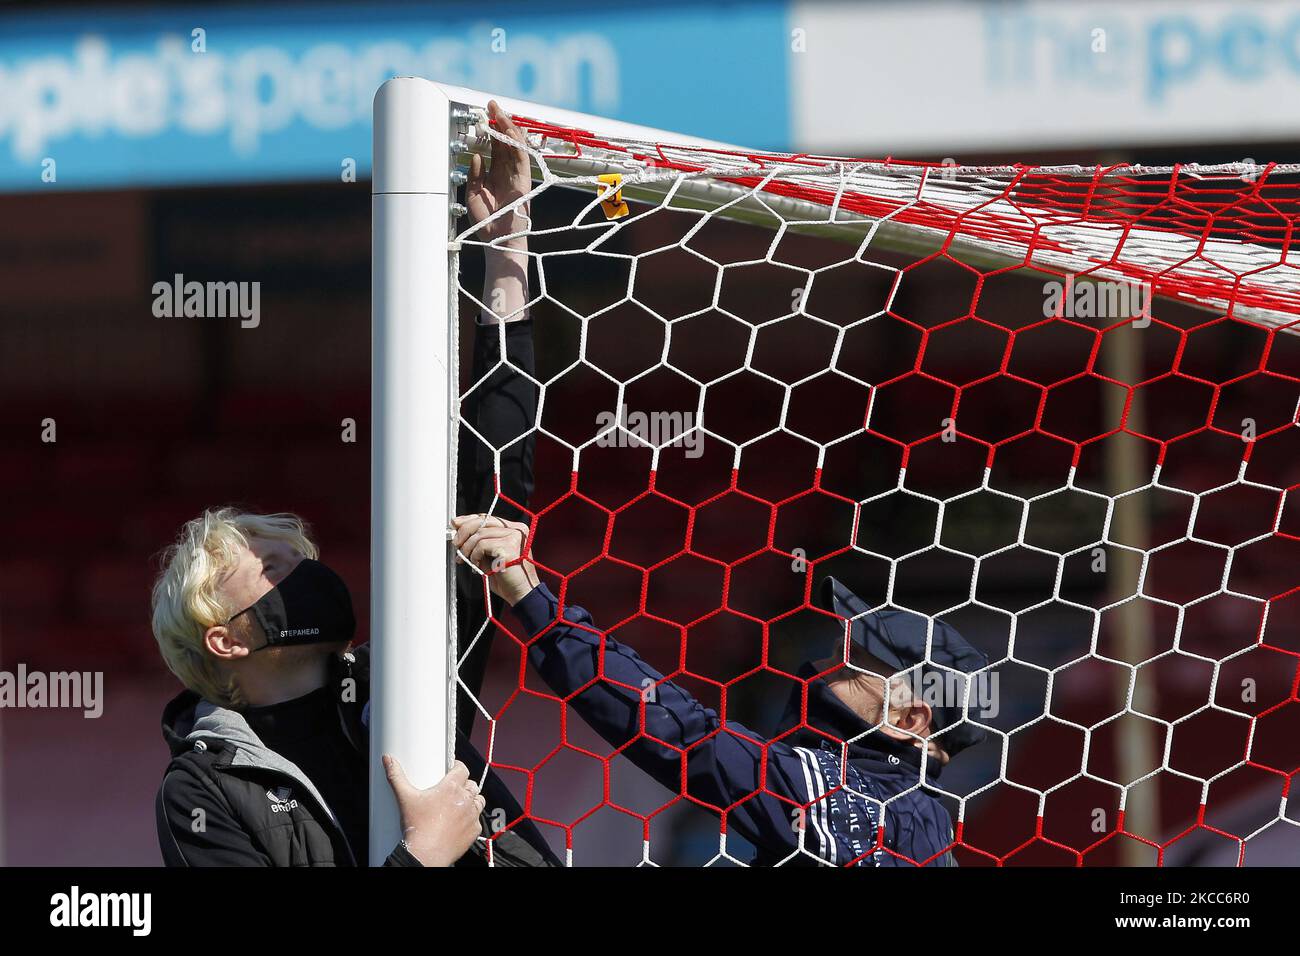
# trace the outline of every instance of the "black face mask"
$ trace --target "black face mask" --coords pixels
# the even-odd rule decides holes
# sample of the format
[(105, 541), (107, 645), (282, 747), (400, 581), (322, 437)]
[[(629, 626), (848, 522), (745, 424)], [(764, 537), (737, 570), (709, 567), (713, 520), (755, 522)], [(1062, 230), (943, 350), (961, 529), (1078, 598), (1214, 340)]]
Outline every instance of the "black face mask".
[(251, 606), (232, 616), (231, 621), (245, 613), (251, 614), (261, 627), (268, 642), (257, 650), (275, 647), (351, 641), (355, 633), (356, 622), (349, 592), (343, 580), (332, 570), (318, 561), (304, 558), (287, 577)]

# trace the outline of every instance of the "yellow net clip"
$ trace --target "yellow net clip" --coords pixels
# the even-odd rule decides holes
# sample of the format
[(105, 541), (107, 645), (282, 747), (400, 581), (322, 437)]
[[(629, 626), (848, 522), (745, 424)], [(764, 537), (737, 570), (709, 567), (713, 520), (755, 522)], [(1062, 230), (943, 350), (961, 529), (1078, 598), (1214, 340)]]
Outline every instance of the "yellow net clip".
[(622, 177), (619, 173), (598, 175), (598, 180), (606, 186), (601, 195), (601, 205), (606, 218), (610, 220), (621, 218), (629, 215), (630, 210), (623, 198), (621, 189)]

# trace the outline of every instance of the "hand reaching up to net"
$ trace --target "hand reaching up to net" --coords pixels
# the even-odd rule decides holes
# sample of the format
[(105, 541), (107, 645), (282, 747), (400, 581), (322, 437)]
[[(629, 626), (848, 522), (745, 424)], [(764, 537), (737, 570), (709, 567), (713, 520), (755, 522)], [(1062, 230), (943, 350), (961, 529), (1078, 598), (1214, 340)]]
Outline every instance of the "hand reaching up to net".
[(490, 217), (529, 193), (532, 187), (529, 157), (523, 148), (512, 144), (525, 142), (524, 134), (494, 99), (487, 104), (490, 124), (509, 140), (492, 138), (490, 164), (486, 166), (482, 155), (472, 154), (466, 188), (466, 207), (474, 223), (481, 224), (470, 233), (474, 241), (484, 243), (485, 269), (481, 319), (482, 324), (494, 324), (499, 321), (516, 321), (526, 318), (528, 292), (527, 231), (530, 225), (528, 201), (496, 219)]
[[(466, 192), (466, 208), (475, 223), (483, 223), (496, 213), (531, 191), (531, 172), (527, 151), (494, 137), (491, 142), (491, 161), (485, 167), (484, 158), (476, 153), (471, 156)], [(525, 230), (529, 204), (525, 202), (510, 215), (506, 215), (487, 223), (475, 232), (475, 239), (490, 241)], [(525, 134), (493, 99), (488, 105), (488, 115), (491, 126), (515, 143), (525, 144)], [(526, 237), (518, 236), (505, 243), (509, 249), (526, 249)]]
[(492, 591), (513, 606), (537, 586), (539, 581), (535, 567), (523, 554), (528, 540), (529, 527), (525, 524), (483, 514), (460, 515), (452, 520), (453, 544), (463, 558), (487, 574)]

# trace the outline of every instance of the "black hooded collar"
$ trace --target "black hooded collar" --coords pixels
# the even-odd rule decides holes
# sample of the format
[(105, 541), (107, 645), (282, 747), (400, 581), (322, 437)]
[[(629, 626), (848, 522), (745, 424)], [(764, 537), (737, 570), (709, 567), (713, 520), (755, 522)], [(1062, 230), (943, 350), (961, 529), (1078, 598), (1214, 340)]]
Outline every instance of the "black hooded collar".
[(191, 749), (192, 743), (187, 738), (195, 722), (195, 711), (201, 700), (200, 696), (192, 690), (183, 689), (165, 705), (162, 720), (162, 733), (172, 755), (177, 756)]

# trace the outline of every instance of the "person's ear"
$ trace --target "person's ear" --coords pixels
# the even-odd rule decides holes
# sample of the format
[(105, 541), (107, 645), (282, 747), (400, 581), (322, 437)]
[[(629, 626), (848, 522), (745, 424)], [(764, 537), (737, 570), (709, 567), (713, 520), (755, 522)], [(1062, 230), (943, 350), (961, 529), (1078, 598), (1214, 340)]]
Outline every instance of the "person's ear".
[(244, 639), (234, 633), (233, 629), (225, 625), (216, 625), (207, 629), (204, 635), (204, 644), (208, 652), (219, 659), (228, 661), (242, 658), (248, 655), (251, 651)]
[(898, 711), (890, 722), (890, 726), (909, 735), (921, 737), (926, 736), (931, 724), (933, 715), (931, 706), (923, 701), (913, 700)]

